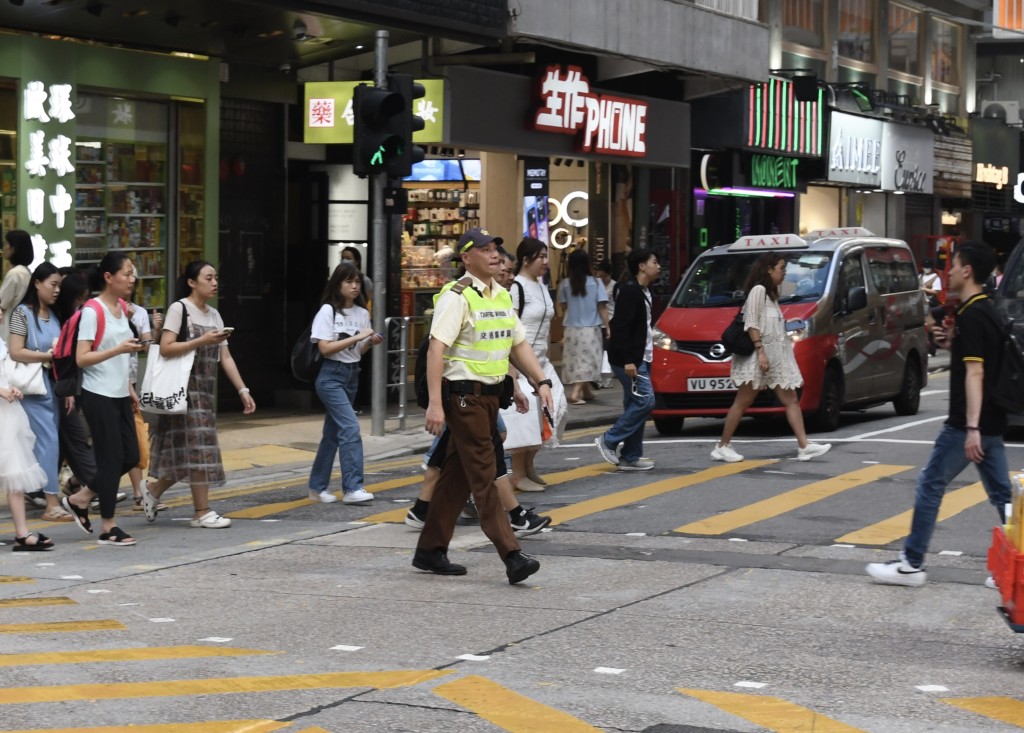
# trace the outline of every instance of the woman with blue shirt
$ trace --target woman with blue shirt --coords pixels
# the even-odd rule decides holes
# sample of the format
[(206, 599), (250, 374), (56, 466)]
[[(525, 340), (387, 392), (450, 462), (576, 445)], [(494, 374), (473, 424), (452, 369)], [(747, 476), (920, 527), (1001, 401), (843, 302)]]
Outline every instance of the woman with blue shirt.
[(558, 300), (563, 309), (564, 346), (563, 353), (563, 384), (573, 386), (568, 396), (569, 404), (580, 405), (593, 398), (589, 383), (600, 381), (604, 338), (609, 336), (609, 316), (607, 308), (608, 297), (604, 285), (592, 274), (589, 255), (583, 250), (578, 248), (568, 256), (568, 277), (560, 283)]
[[(101, 294), (84, 306), (80, 315), (76, 358), (82, 377), (81, 395), (78, 399), (91, 432), (98, 470), (91, 484), (69, 497), (63, 497), (64, 508), (71, 512), (78, 526), (90, 534), (93, 530), (88, 516), (89, 502), (99, 496), (102, 532), (97, 539), (100, 544), (124, 546), (136, 545), (136, 540), (117, 526), (115, 519), (116, 499), (120, 478), (139, 462), (139, 452), (132, 406), (137, 400), (129, 384), (130, 355), (144, 348), (132, 332), (124, 304), (131, 295), (136, 281), (134, 264), (123, 252), (108, 252), (100, 262), (93, 285)], [(99, 320), (97, 307), (102, 314), (104, 327), (98, 344)]]
[(370, 349), (384, 340), (373, 332), (362, 289), (362, 275), (353, 262), (345, 261), (336, 267), (324, 291), (321, 308), (313, 320), (310, 340), (318, 346), (323, 362), (315, 383), (316, 392), (326, 408), (322, 438), (311, 471), (309, 482), (310, 498), (323, 503), (334, 502), (338, 500), (328, 489), (335, 451), (338, 455), (342, 474), (343, 502), (353, 504), (365, 503), (373, 500), (373, 494), (365, 491), (363, 479), (363, 450), (359, 423), (353, 405), (358, 387), (361, 357)]

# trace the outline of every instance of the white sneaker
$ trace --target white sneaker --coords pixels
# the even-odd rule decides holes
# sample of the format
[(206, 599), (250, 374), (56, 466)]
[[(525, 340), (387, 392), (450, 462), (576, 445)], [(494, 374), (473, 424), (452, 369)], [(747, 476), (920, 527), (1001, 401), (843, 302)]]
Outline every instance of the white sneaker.
[(312, 501), (316, 501), (322, 503), (334, 503), (338, 501), (338, 499), (334, 494), (329, 491), (325, 490), (321, 492), (311, 491), (309, 493), (309, 497)]
[(360, 504), (369, 502), (374, 499), (374, 495), (361, 489), (355, 491), (343, 494), (343, 503), (350, 504)]
[(595, 443), (603, 459), (612, 465), (617, 466), (619, 463), (619, 459), (615, 451), (608, 446), (605, 442), (603, 436), (599, 436), (595, 438)]
[(543, 492), (546, 488), (545, 486), (537, 483), (528, 478), (524, 477), (516, 484), (515, 489), (524, 492)]
[(729, 443), (724, 445), (717, 445), (710, 454), (713, 460), (721, 461), (730, 463), (743, 461), (744, 457), (734, 450)]
[(807, 461), (813, 458), (824, 454), (831, 449), (831, 444), (821, 444), (810, 442), (803, 448), (798, 448), (796, 459), (800, 461)]
[(998, 590), (998, 587), (993, 577), (992, 576), (988, 576), (985, 581), (984, 584), (986, 588)]
[(190, 521), (191, 528), (226, 528), (231, 526), (231, 519), (224, 517), (211, 510), (197, 519), (195, 518)]
[(916, 587), (922, 586), (926, 582), (927, 574), (923, 567), (915, 568), (906, 560), (905, 555), (901, 551), (899, 559), (884, 563), (871, 563), (866, 566), (866, 572), (875, 582), (883, 584)]

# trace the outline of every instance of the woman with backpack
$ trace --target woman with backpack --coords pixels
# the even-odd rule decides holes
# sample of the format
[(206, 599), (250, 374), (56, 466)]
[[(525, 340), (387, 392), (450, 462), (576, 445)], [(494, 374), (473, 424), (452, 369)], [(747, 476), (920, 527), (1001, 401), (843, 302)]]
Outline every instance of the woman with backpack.
[(64, 508), (71, 512), (78, 526), (90, 534), (93, 530), (88, 515), (89, 503), (93, 497), (99, 496), (102, 531), (98, 538), (100, 545), (131, 546), (137, 541), (116, 525), (115, 514), (118, 488), (121, 477), (140, 460), (133, 413), (134, 393), (129, 384), (129, 356), (142, 350), (143, 346), (131, 331), (125, 305), (135, 286), (134, 265), (124, 252), (107, 252), (93, 275), (92, 288), (100, 293), (80, 311), (75, 357), (81, 373), (81, 393), (78, 399), (91, 433), (98, 470), (90, 486), (63, 498)]
[(49, 368), (53, 355), (53, 347), (60, 333), (60, 323), (53, 307), (59, 294), (62, 278), (53, 263), (43, 262), (31, 274), (27, 290), (21, 303), (10, 313), (8, 346), (11, 358), (18, 363), (42, 365), (42, 380), (46, 394), (25, 395), (21, 402), (36, 438), (34, 449), (35, 458), (47, 475), (47, 484), (43, 487), (46, 508), (40, 519), (53, 522), (72, 522), (71, 515), (62, 509), (59, 502), (59, 429), (58, 405)]
[(216, 429), (215, 392), (218, 364), (241, 397), (244, 415), (252, 414), (257, 407), (226, 344), (233, 329), (225, 329), (220, 313), (208, 303), (218, 292), (218, 276), (214, 266), (204, 260), (188, 263), (178, 283), (179, 300), (167, 308), (160, 340), (160, 355), (167, 359), (183, 356), (193, 350), (195, 354), (187, 388), (187, 412), (183, 415), (160, 415), (152, 438), (149, 473), (155, 480), (143, 483), (141, 489), (143, 508), (148, 522), (156, 521), (159, 497), (171, 486), (179, 481), (188, 483), (191, 490), (194, 513), (189, 525), (193, 528), (228, 528), (232, 521), (209, 508), (209, 487), (223, 485), (226, 481)]
[(309, 481), (309, 498), (324, 503), (331, 503), (338, 500), (329, 490), (330, 475), (336, 453), (341, 467), (343, 503), (362, 504), (373, 500), (374, 496), (363, 488), (363, 449), (358, 419), (353, 406), (358, 388), (361, 358), (373, 347), (383, 342), (383, 337), (373, 332), (362, 288), (362, 274), (352, 261), (343, 261), (334, 270), (323, 293), (321, 307), (313, 321), (310, 340), (316, 344), (323, 358), (322, 366), (315, 382), (316, 393), (326, 408), (322, 437), (311, 470)]

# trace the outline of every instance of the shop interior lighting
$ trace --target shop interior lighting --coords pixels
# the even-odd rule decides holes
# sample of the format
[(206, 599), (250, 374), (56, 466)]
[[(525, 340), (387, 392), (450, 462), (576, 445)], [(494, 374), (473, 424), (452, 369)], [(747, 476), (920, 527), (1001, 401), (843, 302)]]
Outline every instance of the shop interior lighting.
[(695, 195), (729, 196), (757, 198), (794, 198), (796, 194), (792, 192), (761, 189), (752, 189), (737, 187), (724, 187), (707, 190), (700, 188), (694, 188)]

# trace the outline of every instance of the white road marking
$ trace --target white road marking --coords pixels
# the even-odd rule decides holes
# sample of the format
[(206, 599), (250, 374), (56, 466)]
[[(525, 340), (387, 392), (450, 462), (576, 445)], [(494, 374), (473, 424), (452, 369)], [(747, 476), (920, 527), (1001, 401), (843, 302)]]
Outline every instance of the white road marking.
[(341, 651), (352, 652), (360, 650), (365, 648), (361, 646), (345, 645), (337, 645), (330, 648), (332, 650), (337, 650)]
[(758, 682), (752, 681), (740, 681), (736, 683), (735, 682), (734, 686), (743, 688), (760, 689), (766, 687), (767, 683)]
[(466, 654), (456, 657), (459, 659), (469, 661), (485, 661), (489, 660), (490, 656), (488, 655), (481, 655)]
[(950, 690), (946, 687), (941, 685), (920, 685), (915, 688), (923, 692), (947, 692)]
[(617, 675), (622, 673), (626, 670), (623, 669), (606, 667), (596, 667), (593, 671), (600, 674), (608, 674)]
[(939, 555), (956, 556), (958, 557), (963, 555), (963, 551), (957, 551), (945, 550), (939, 552)]
[(90, 589), (86, 592), (92, 594), (97, 594), (110, 593), (111, 591), (107, 589)]
[(63, 575), (62, 574), (61, 579), (66, 580), (74, 580), (83, 579), (83, 576), (79, 575)]
[(216, 643), (225, 643), (229, 642), (233, 640), (233, 638), (227, 637), (208, 637), (199, 639), (199, 641), (209, 642)]
[(947, 419), (946, 415), (938, 416), (915, 421), (884, 429), (861, 434), (848, 439), (850, 440), (860, 440), (878, 435), (904, 430), (913, 427)]
[(148, 619), (154, 623), (168, 623), (176, 621), (172, 618), (160, 617), (162, 618), (154, 618)]
[(852, 544), (848, 544), (836, 543), (837, 544), (832, 544), (831, 547), (842, 548), (855, 548), (856, 546)]

